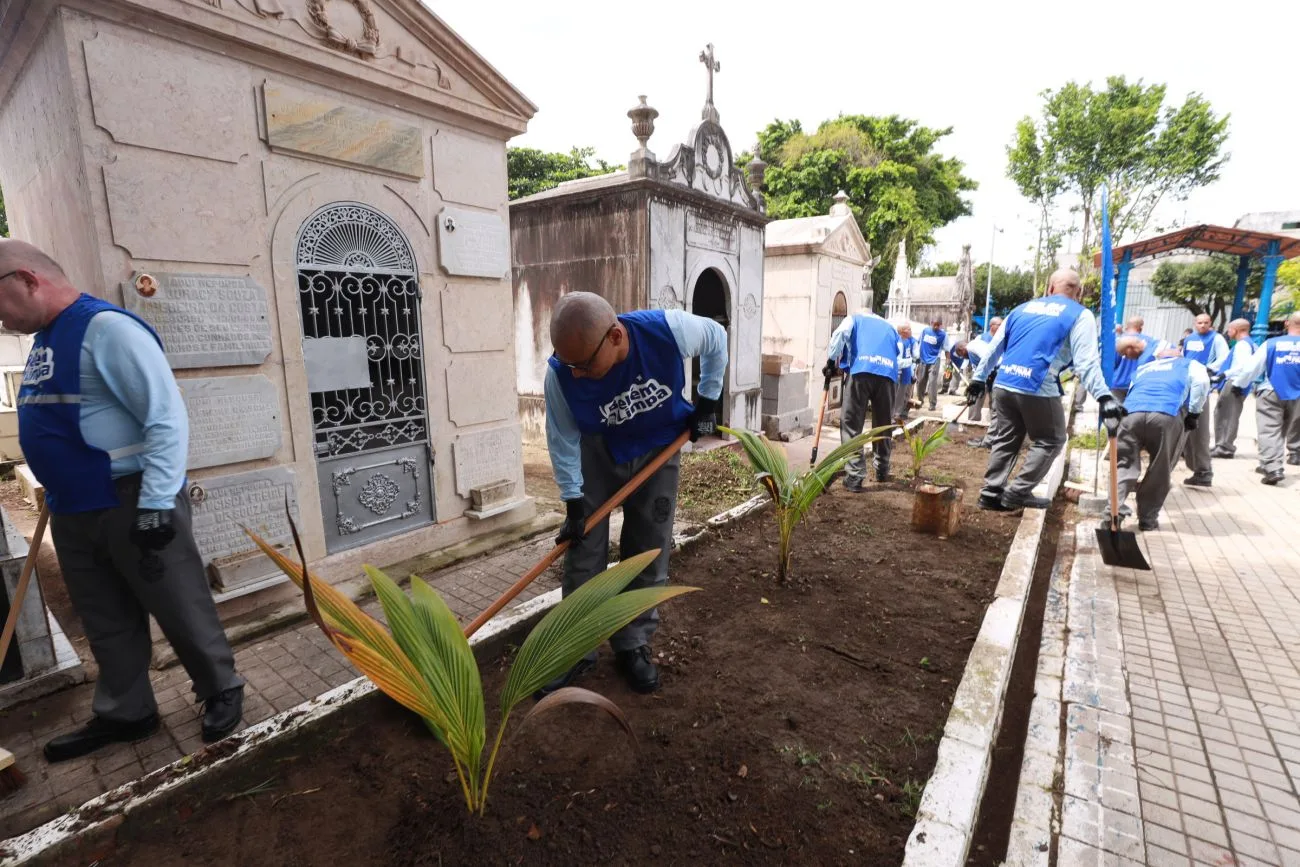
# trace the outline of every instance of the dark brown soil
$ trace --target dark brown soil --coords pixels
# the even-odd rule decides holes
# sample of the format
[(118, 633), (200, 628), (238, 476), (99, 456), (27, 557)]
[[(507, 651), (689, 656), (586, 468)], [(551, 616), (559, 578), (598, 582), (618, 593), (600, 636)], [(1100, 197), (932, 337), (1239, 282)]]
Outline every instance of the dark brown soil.
[(737, 447), (723, 447), (682, 455), (677, 508), (677, 521), (703, 523), (712, 517), (737, 506), (754, 496), (758, 491), (749, 462)]
[[(616, 728), (589, 708), (564, 708), (515, 732), (493, 785), (486, 819), (468, 819), (446, 755), (417, 720), (384, 698), (363, 702), (307, 734), (127, 818), (101, 865), (267, 865), (690, 864), (898, 864), (954, 693), (1018, 520), (966, 508), (960, 532), (943, 542), (910, 531), (911, 493), (886, 486), (869, 487), (869, 495), (853, 495), (836, 486), (797, 532), (793, 581), (784, 588), (774, 584), (773, 514), (763, 512), (674, 558), (673, 581), (704, 589), (666, 605), (656, 643), (664, 689), (650, 698), (626, 690), (605, 656), (583, 685), (609, 695), (625, 709), (640, 743), (634, 751)], [(973, 489), (987, 454), (954, 444), (939, 451), (934, 465)], [(485, 678), (493, 699), (503, 678), (499, 663)]]

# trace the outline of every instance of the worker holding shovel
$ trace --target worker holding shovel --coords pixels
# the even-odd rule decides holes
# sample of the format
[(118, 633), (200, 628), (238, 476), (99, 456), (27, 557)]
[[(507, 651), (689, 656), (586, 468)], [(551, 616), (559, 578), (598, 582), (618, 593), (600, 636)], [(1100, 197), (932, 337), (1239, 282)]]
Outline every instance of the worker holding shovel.
[[(873, 428), (889, 426), (893, 420), (893, 403), (898, 383), (900, 340), (898, 331), (887, 320), (865, 309), (845, 319), (831, 336), (823, 375), (829, 377), (844, 371), (850, 374), (845, 388), (841, 422), (841, 441), (846, 443), (863, 432), (869, 406)], [(877, 483), (886, 481), (889, 475), (892, 437), (880, 437), (873, 443), (875, 476)], [(845, 466), (844, 488), (852, 492), (861, 492), (866, 473), (864, 456), (861, 449)]]
[[(728, 332), (715, 321), (679, 310), (645, 310), (617, 315), (604, 297), (579, 291), (564, 295), (555, 305), (549, 332), (554, 349), (545, 378), (547, 441), (555, 479), (566, 505), (566, 519), (556, 542), (571, 542), (564, 563), (562, 591), (566, 596), (608, 567), (609, 527), (607, 519), (586, 533), (586, 519), (688, 428), (692, 439), (715, 433), (727, 358)], [(672, 457), (625, 500), (620, 552), (623, 559), (658, 547), (661, 555), (629, 585), (629, 589), (667, 584), (679, 474), (679, 457)], [(633, 690), (645, 694), (659, 689), (659, 676), (648, 646), (659, 621), (653, 608), (610, 637), (617, 667)], [(595, 666), (595, 652), (540, 691), (544, 695), (568, 685)], [(686, 401), (685, 359), (701, 359), (696, 404)]]
[[(1210, 380), (1205, 366), (1188, 358), (1175, 356), (1155, 359), (1135, 369), (1123, 404), (1127, 412), (1119, 424), (1117, 448), (1118, 456), (1118, 502), (1122, 504), (1130, 491), (1136, 489), (1139, 530), (1158, 530), (1158, 515), (1170, 490), (1171, 473), (1180, 455), (1185, 436), (1197, 430), (1210, 390)], [(1116, 353), (1136, 361), (1147, 347), (1140, 335), (1125, 335), (1117, 339)], [(1146, 472), (1139, 481), (1142, 451), (1146, 451), (1149, 460)], [(1129, 514), (1127, 507), (1120, 506), (1119, 515)]]

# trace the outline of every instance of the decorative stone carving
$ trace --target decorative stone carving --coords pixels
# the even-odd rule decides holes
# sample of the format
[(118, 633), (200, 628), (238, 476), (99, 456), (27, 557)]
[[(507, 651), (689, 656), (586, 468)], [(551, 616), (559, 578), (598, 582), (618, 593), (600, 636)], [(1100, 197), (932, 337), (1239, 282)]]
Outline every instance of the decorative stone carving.
[(641, 151), (646, 151), (648, 140), (652, 135), (655, 129), (654, 122), (660, 112), (648, 105), (646, 95), (639, 95), (639, 104), (627, 112), (628, 117), (633, 120), (632, 131), (638, 141)]
[(720, 71), (720, 63), (714, 57), (714, 46), (710, 43), (706, 45), (706, 50), (701, 52), (699, 59), (706, 67), (708, 78), (708, 87), (706, 101), (702, 114), (702, 120), (716, 124), (720, 122), (720, 118), (713, 101), (713, 83), (714, 73)]
[(350, 0), (362, 18), (363, 32), (360, 41), (346, 36), (333, 27), (326, 13), (326, 0), (308, 0), (307, 6), (310, 19), (322, 32), (323, 41), (335, 48), (354, 53), (364, 57), (374, 57), (380, 45), (380, 36), (375, 16), (368, 0)]

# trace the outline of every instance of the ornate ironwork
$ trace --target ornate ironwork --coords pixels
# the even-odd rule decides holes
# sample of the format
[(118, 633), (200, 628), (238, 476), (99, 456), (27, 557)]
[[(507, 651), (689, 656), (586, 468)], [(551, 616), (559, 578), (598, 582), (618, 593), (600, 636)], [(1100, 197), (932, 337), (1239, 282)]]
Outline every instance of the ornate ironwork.
[(400, 486), (384, 473), (375, 473), (367, 480), (358, 497), (358, 501), (371, 512), (379, 516), (384, 516), (400, 494)]
[(420, 327), (420, 290), (411, 248), (390, 220), (367, 206), (349, 203), (329, 206), (310, 217), (300, 233), (297, 249), (300, 308), (305, 339), (364, 337), (369, 361), (370, 386), (311, 393), (316, 452), (321, 457), (354, 455), (398, 445), (424, 443), (428, 440), (422, 342)]
[[(424, 511), (419, 464), (414, 458), (405, 457), (361, 466), (348, 466), (331, 474), (331, 485), (335, 499), (335, 524), (339, 535), (351, 535), (382, 524), (412, 517)], [(345, 489), (351, 487), (355, 474), (397, 466), (403, 475), (410, 475), (414, 498), (406, 501), (400, 514), (386, 515), (400, 496), (402, 489), (400, 484), (383, 472), (372, 472), (356, 497), (356, 501), (380, 519), (360, 524), (355, 516), (349, 514), (343, 509), (348, 498), (343, 495)]]

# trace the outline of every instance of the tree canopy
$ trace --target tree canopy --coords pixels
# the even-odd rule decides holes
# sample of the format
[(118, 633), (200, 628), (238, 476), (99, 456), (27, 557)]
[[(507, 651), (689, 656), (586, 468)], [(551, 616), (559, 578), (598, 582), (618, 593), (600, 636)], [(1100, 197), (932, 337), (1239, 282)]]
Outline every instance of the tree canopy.
[(566, 181), (606, 174), (623, 168), (599, 159), (594, 159), (595, 149), (590, 147), (573, 147), (569, 153), (549, 152), (527, 147), (511, 147), (507, 149), (508, 191), (509, 199), (514, 200), (553, 188)]
[(877, 306), (885, 302), (901, 242), (905, 240), (909, 267), (918, 265), (922, 249), (934, 243), (934, 231), (971, 211), (970, 203), (961, 195), (977, 188), (976, 182), (964, 174), (962, 161), (941, 155), (934, 148), (952, 129), (932, 129), (898, 116), (847, 115), (823, 122), (814, 133), (806, 133), (798, 121), (775, 120), (759, 134), (759, 155), (768, 164), (765, 194), (769, 216), (780, 219), (827, 215), (838, 190), (845, 190), (856, 221), (879, 260), (871, 276)]
[[(1009, 269), (994, 265), (991, 293), (993, 312), (1004, 312), (1034, 297), (1034, 276), (1032, 271), (1018, 268)], [(974, 272), (975, 294), (974, 305), (977, 314), (982, 315), (986, 293), (989, 289), (988, 263), (982, 263), (975, 266)], [(922, 267), (915, 273), (917, 277), (956, 276), (960, 265), (956, 262), (945, 261)]]
[(0, 237), (9, 237), (9, 232), (2, 190), (0, 190)]
[(1166, 85), (1127, 81), (1123, 76), (1111, 76), (1103, 89), (1071, 81), (1057, 90), (1044, 90), (1040, 117), (1026, 116), (1018, 124), (1008, 149), (1008, 176), (1040, 210), (1040, 248), (1050, 241), (1060, 199), (1068, 194), (1071, 208), (1081, 211), (1082, 225), (1081, 262), (1090, 266), (1097, 229), (1099, 198), (1103, 183), (1110, 191), (1113, 241), (1136, 237), (1154, 225), (1161, 203), (1184, 200), (1192, 191), (1216, 181), (1229, 155), (1223, 150), (1228, 136), (1229, 115), (1217, 116), (1201, 94), (1190, 93), (1181, 104), (1166, 103)]
[[(1209, 257), (1193, 262), (1164, 262), (1156, 270), (1151, 279), (1152, 290), (1158, 298), (1180, 305), (1196, 315), (1206, 313), (1210, 315), (1216, 328), (1221, 330), (1226, 323), (1234, 301), (1237, 279), (1235, 267), (1227, 260), (1216, 257)], [(1247, 285), (1246, 299), (1259, 298), (1259, 282), (1250, 280)]]

